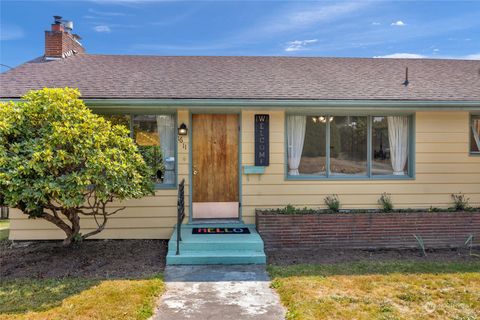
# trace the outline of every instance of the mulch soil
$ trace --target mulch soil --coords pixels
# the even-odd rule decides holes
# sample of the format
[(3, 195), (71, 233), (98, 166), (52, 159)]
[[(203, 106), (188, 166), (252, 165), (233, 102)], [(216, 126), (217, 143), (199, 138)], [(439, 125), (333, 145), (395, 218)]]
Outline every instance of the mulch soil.
[(323, 249), (267, 250), (267, 258), (269, 264), (286, 266), (286, 265), (303, 264), (326, 264), (356, 262), (375, 261), (382, 261), (386, 262), (393, 261), (437, 262), (451, 262), (480, 261), (480, 248), (474, 248), (471, 256), (468, 249), (444, 249), (428, 250), (426, 258), (419, 249), (407, 249), (397, 250), (393, 249), (377, 250), (327, 250)]
[[(28, 278), (33, 279), (73, 277), (102, 279), (109, 278), (142, 278), (156, 275), (164, 270), (167, 250), (167, 241), (161, 240), (91, 240), (65, 248), (60, 241), (15, 241), (0, 241), (0, 279)], [(267, 250), (268, 263), (275, 265), (312, 264), (325, 264), (370, 261), (409, 261), (450, 262), (478, 261), (480, 257), (480, 248), (474, 248), (474, 255), (470, 255), (467, 249), (445, 249), (429, 250), (425, 258), (418, 249), (391, 250), (343, 250), (307, 249), (285, 250)]]
[(156, 275), (164, 270), (167, 250), (167, 242), (162, 240), (90, 240), (79, 244), (75, 244), (69, 247), (63, 247), (61, 241), (12, 242), (8, 241), (0, 241), (0, 279), (27, 278), (33, 279), (73, 277), (106, 279), (107, 278), (142, 278)]

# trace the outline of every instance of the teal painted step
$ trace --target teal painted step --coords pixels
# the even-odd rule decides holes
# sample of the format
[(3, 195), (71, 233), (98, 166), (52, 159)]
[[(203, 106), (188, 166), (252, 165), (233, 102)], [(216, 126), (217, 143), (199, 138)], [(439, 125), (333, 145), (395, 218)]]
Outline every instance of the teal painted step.
[[(190, 224), (182, 225), (182, 240), (180, 243), (180, 255), (176, 255), (176, 229), (175, 229), (169, 242), (167, 258), (167, 265), (180, 264), (188, 265), (201, 264), (266, 264), (266, 257), (263, 248), (264, 246), (263, 241), (257, 232), (254, 225), (234, 224)], [(249, 234), (217, 234), (207, 235), (203, 234), (197, 235), (192, 234), (192, 227), (213, 227), (217, 228), (228, 227), (248, 227), (251, 233)]]
[(231, 252), (205, 251), (188, 252), (186, 251), (177, 256), (175, 254), (171, 255), (167, 255), (167, 265), (201, 265), (212, 264), (219, 265), (232, 264), (236, 265), (241, 264), (266, 264), (266, 258), (264, 253), (256, 252), (243, 252), (235, 251)]

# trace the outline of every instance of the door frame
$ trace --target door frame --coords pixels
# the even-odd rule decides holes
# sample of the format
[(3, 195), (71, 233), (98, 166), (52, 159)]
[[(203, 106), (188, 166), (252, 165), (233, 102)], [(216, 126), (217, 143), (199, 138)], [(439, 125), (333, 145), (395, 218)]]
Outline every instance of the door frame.
[[(239, 128), (238, 137), (238, 194), (239, 200), (238, 221), (243, 223), (243, 219), (242, 186), (242, 117), (242, 113), (240, 109), (230, 110), (204, 109), (196, 110), (189, 109), (189, 124), (190, 130), (188, 130), (189, 146), (189, 151), (188, 149), (189, 157), (189, 165), (188, 163), (189, 171), (189, 216), (188, 223), (193, 224), (197, 223), (193, 221), (193, 204), (192, 206), (193, 198), (193, 141), (192, 137), (193, 131), (193, 114), (238, 114), (238, 124)], [(215, 220), (214, 218), (211, 220)]]

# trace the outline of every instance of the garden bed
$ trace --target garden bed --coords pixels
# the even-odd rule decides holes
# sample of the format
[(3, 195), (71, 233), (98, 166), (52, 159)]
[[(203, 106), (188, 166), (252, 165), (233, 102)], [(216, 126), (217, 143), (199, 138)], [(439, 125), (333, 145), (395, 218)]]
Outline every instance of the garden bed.
[(164, 270), (167, 247), (166, 241), (160, 240), (90, 240), (79, 244), (75, 244), (70, 247), (63, 247), (61, 241), (12, 241), (0, 241), (0, 279), (26, 278), (33, 279), (75, 277), (102, 279), (117, 278), (141, 278), (155, 276)]
[(473, 245), (477, 244), (480, 237), (480, 211), (458, 212), (430, 212), (406, 211), (386, 213), (374, 212), (365, 212), (325, 214), (315, 214), (312, 210), (304, 213), (283, 214), (276, 210), (269, 211), (261, 210), (256, 210), (256, 226), (265, 243), (267, 249), (281, 249), (316, 248), (330, 249), (334, 248), (353, 249), (418, 248), (421, 241), (426, 249), (441, 248), (456, 248), (465, 247), (467, 239), (473, 237)]

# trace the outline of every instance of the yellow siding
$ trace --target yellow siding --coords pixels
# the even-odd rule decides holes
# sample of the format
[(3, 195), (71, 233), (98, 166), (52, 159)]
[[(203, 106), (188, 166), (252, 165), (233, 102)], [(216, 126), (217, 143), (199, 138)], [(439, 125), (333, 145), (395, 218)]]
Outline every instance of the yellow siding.
[[(469, 198), (472, 205), (480, 206), (480, 157), (468, 156), (468, 112), (416, 112), (416, 180), (318, 181), (285, 181), (285, 138), (284, 127), (285, 115), (283, 111), (270, 111), (270, 165), (266, 169), (264, 175), (242, 175), (242, 190), (243, 218), (246, 223), (254, 223), (254, 208), (265, 208), (282, 207), (290, 204), (301, 207), (324, 207), (323, 200), (326, 195), (338, 193), (343, 208), (377, 208), (377, 200), (382, 192), (391, 193), (394, 204), (397, 208), (426, 208), (431, 206), (446, 207), (451, 205), (450, 193), (464, 192)], [(176, 220), (176, 190), (158, 190), (155, 196), (113, 204), (114, 207), (127, 206), (125, 210), (112, 217), (105, 231), (99, 234), (96, 238), (169, 238)], [(13, 209), (10, 237), (14, 239), (63, 239), (63, 233), (47, 222), (39, 220), (30, 220)], [(254, 113), (267, 113), (263, 110), (242, 112), (242, 166), (254, 164)], [(184, 177), (186, 181), (186, 209), (188, 215), (189, 193), (189, 144), (188, 137), (183, 137), (183, 143), (178, 142), (178, 159), (179, 181)], [(186, 123), (189, 129), (189, 110), (178, 110), (178, 123)], [(95, 226), (93, 220), (83, 219), (84, 232)]]
[[(446, 207), (451, 205), (451, 193), (464, 192), (470, 199), (470, 204), (480, 206), (480, 157), (468, 156), (468, 112), (416, 112), (416, 180), (318, 181), (285, 181), (285, 157), (284, 112), (270, 112), (271, 120), (271, 165), (267, 168), (265, 175), (244, 177), (242, 192), (243, 196), (243, 212), (246, 222), (254, 222), (254, 208), (282, 207), (290, 204), (301, 207), (325, 207), (323, 200), (328, 194), (338, 194), (343, 208), (376, 208), (378, 199), (381, 193), (386, 192), (391, 193), (394, 204), (397, 208), (427, 208), (431, 206)], [(255, 112), (243, 112), (242, 122), (249, 125), (243, 126), (243, 165), (253, 165), (254, 139), (253, 119)]]

